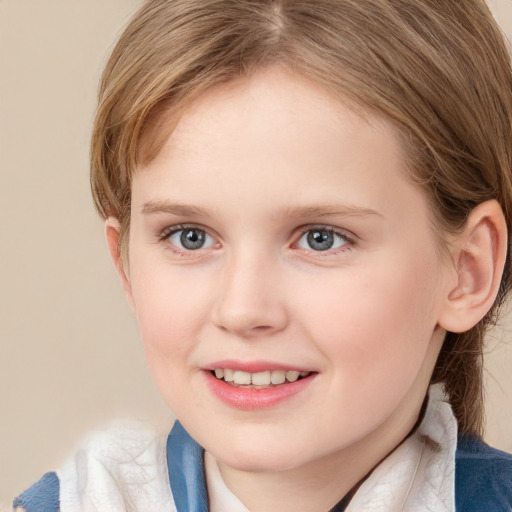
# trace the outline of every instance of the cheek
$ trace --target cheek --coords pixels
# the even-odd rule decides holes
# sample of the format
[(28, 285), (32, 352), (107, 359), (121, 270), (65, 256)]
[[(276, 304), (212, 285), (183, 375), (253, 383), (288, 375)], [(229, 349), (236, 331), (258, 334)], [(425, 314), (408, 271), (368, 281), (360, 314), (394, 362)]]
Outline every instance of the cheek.
[(204, 323), (204, 316), (209, 309), (208, 287), (198, 286), (194, 280), (195, 286), (190, 285), (190, 277), (183, 278), (182, 272), (172, 271), (168, 265), (143, 264), (139, 262), (138, 271), (132, 278), (132, 287), (138, 324), (148, 366), (161, 395), (171, 410), (180, 417), (202, 396), (194, 392), (190, 386), (191, 369), (190, 362), (201, 337), (200, 332)]
[(355, 270), (343, 269), (314, 288), (310, 286), (307, 294), (295, 294), (305, 298), (300, 306), (303, 327), (308, 330), (309, 336), (315, 339), (320, 349), (332, 365), (344, 368), (338, 375), (342, 378), (352, 379), (362, 375), (371, 375), (373, 380), (392, 381), (409, 372), (412, 376), (422, 363), (436, 324), (436, 269), (428, 255), (414, 253), (400, 260), (382, 255), (375, 261)]
[(194, 341), (198, 338), (197, 334), (204, 322), (204, 317), (210, 309), (210, 288), (205, 286), (200, 276), (190, 276), (187, 272), (175, 267), (154, 261), (134, 258), (133, 265), (137, 270), (132, 276), (132, 290), (141, 337), (147, 352), (149, 364), (157, 364), (179, 366), (182, 356), (191, 352), (194, 347)]

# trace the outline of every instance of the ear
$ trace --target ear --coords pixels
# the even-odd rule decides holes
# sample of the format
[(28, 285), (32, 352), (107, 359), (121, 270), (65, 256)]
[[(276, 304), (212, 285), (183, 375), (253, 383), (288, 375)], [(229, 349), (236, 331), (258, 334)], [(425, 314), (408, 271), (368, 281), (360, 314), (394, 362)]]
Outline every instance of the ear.
[(448, 332), (463, 332), (469, 330), (480, 321), (491, 308), (497, 296), (499, 289), (507, 254), (507, 228), (503, 212), (496, 200), (489, 200), (477, 206), (470, 214), (463, 232), (453, 243), (452, 259), (455, 265), (455, 276), (449, 289), (439, 320), (439, 325)]
[(109, 217), (106, 221), (105, 226), (105, 235), (111, 258), (117, 272), (117, 273), (121, 280), (125, 294), (132, 310), (135, 311), (135, 305), (132, 292), (131, 284), (126, 263), (123, 259), (120, 244), (120, 225), (119, 220), (113, 217)]

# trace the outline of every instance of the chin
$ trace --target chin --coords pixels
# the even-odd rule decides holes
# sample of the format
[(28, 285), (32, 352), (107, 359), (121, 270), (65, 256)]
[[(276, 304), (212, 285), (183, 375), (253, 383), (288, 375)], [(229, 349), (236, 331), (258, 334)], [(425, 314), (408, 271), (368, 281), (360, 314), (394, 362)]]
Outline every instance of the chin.
[(308, 455), (304, 450), (304, 444), (300, 442), (286, 444), (272, 440), (268, 442), (250, 442), (251, 437), (244, 441), (228, 438), (219, 444), (218, 440), (211, 442), (212, 450), (206, 447), (207, 451), (219, 461), (229, 467), (239, 471), (260, 473), (258, 472), (276, 472), (285, 471), (299, 467), (309, 462)]
[[(263, 453), (261, 451), (256, 453), (246, 453), (242, 456), (228, 456), (227, 458), (223, 452), (218, 458), (215, 454), (211, 454), (224, 464), (239, 471), (257, 473), (277, 472), (286, 471), (302, 465), (304, 461), (296, 460), (286, 455)], [(294, 450), (296, 455), (298, 450)]]

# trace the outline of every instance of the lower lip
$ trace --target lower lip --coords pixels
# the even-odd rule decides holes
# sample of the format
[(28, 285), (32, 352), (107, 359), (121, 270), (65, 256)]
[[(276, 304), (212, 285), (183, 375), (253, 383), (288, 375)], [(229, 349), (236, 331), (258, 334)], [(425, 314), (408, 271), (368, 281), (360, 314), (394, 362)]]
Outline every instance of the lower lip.
[(223, 402), (232, 407), (243, 410), (254, 410), (265, 409), (273, 407), (305, 390), (312, 382), (317, 374), (314, 373), (292, 383), (288, 383), (267, 388), (253, 388), (231, 385), (222, 380), (217, 379), (210, 371), (205, 371), (208, 385), (213, 394)]

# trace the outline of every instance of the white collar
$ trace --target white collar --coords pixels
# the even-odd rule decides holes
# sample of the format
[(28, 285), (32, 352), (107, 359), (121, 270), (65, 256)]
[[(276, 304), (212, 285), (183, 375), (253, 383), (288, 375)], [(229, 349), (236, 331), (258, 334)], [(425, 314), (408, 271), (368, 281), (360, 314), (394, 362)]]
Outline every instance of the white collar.
[(204, 457), (204, 461), (205, 475), (208, 494), (209, 512), (250, 512), (234, 493), (231, 492), (224, 482), (217, 463), (214, 457), (205, 450)]

